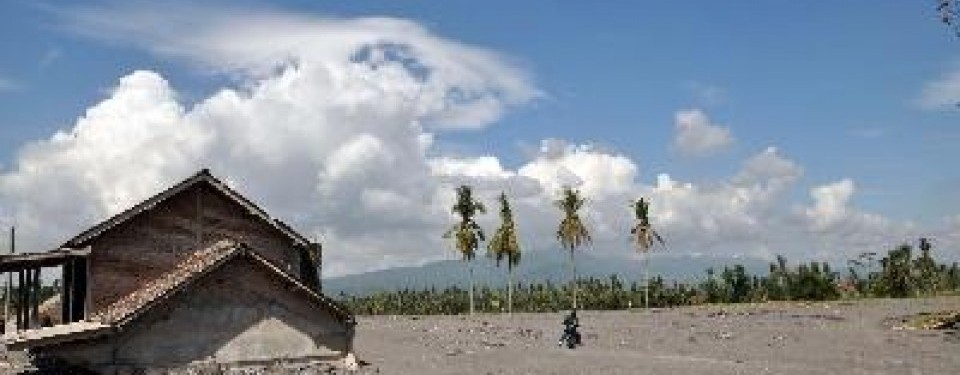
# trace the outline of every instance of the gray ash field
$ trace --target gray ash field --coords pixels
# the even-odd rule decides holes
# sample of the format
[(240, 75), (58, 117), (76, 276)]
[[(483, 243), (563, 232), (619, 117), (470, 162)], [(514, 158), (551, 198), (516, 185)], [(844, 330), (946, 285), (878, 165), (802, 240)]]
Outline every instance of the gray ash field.
[(563, 314), (480, 314), (473, 316), (382, 316), (360, 317), (355, 345), (359, 359), (369, 364), (360, 372), (394, 374), (811, 374), (960, 374), (960, 332), (953, 330), (916, 330), (896, 329), (906, 315), (960, 309), (960, 296), (925, 299), (877, 300), (694, 306), (681, 308), (623, 311), (583, 311), (579, 312), (584, 346), (571, 350), (557, 346)]

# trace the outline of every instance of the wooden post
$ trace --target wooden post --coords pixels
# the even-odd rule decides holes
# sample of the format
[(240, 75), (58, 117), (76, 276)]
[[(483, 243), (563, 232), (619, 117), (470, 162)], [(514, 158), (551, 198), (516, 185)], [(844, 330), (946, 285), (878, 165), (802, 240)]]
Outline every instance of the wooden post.
[(92, 308), (92, 297), (90, 291), (90, 268), (88, 258), (78, 258), (74, 268), (75, 278), (75, 290), (77, 294), (75, 297), (75, 321), (83, 320), (87, 318)]
[(66, 324), (72, 322), (71, 316), (72, 308), (72, 299), (73, 295), (72, 288), (73, 287), (72, 274), (73, 257), (68, 257), (62, 267), (62, 280), (61, 303), (61, 323)]
[(41, 284), (40, 277), (42, 268), (38, 267), (33, 270), (33, 277), (34, 277), (32, 285), (33, 286), (32, 295), (32, 317), (31, 321), (32, 323), (31, 328), (39, 327), (41, 323), (39, 313), (39, 308), (41, 296), (40, 297), (41, 289)]
[(23, 329), (26, 325), (25, 320), (24, 308), (25, 304), (25, 270), (19, 270), (18, 273), (17, 301), (17, 329), (19, 330)]
[(17, 330), (22, 329), (23, 323), (22, 303), (23, 299), (23, 281), (24, 279), (23, 270), (17, 270), (17, 281), (15, 306), (17, 317)]
[(22, 309), (24, 312), (24, 329), (30, 329), (32, 326), (32, 315), (31, 313), (32, 307), (33, 273), (32, 269), (29, 268), (25, 270), (25, 284), (23, 297), (24, 301)]

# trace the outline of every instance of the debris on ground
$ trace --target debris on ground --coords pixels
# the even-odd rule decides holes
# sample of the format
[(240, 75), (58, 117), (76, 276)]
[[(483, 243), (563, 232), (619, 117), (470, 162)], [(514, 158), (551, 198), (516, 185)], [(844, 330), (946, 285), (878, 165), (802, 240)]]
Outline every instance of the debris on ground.
[(960, 329), (960, 311), (940, 311), (938, 312), (926, 312), (901, 318), (901, 324), (894, 326), (894, 330), (955, 330)]

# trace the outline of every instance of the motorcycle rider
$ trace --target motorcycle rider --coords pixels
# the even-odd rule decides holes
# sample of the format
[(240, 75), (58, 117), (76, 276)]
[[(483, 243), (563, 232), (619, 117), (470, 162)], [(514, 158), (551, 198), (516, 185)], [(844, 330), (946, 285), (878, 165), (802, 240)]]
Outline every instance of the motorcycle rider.
[(562, 323), (564, 326), (563, 332), (559, 341), (559, 345), (562, 346), (566, 341), (569, 348), (572, 348), (576, 345), (581, 345), (581, 334), (578, 332), (579, 322), (574, 308), (564, 319)]

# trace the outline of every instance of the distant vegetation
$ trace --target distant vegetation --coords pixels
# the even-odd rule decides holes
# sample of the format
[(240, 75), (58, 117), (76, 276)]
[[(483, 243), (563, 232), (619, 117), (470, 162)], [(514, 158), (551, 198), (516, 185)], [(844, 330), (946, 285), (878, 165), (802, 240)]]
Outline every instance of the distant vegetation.
[[(818, 301), (844, 298), (887, 297), (901, 298), (956, 293), (960, 290), (960, 266), (955, 262), (951, 264), (939, 263), (932, 255), (932, 245), (928, 239), (922, 238), (917, 245), (903, 244), (889, 251), (882, 257), (874, 253), (865, 253), (850, 261), (845, 272), (838, 272), (825, 263), (819, 262), (791, 265), (781, 256), (771, 265), (766, 275), (750, 275), (742, 265), (728, 266), (718, 270), (707, 270), (706, 277), (697, 283), (666, 282), (660, 277), (653, 277), (649, 284), (649, 307), (666, 307), (713, 303), (728, 303), (778, 301)], [(362, 297), (354, 297), (341, 294), (339, 298), (358, 314), (461, 314), (469, 311), (468, 292), (456, 286), (443, 289), (409, 290), (378, 293)], [(578, 278), (579, 296), (577, 306), (583, 309), (621, 309), (644, 306), (644, 285), (612, 275), (608, 278)], [(513, 294), (513, 312), (554, 312), (571, 308), (570, 285), (547, 283), (515, 284)], [(484, 312), (506, 312), (507, 290), (482, 287), (476, 293), (476, 310)]]
[[(59, 293), (61, 288), (59, 280), (54, 280), (52, 285), (45, 285), (41, 286), (38, 295), (39, 300), (41, 303)], [(4, 305), (6, 302), (6, 295), (7, 291), (6, 286), (6, 280), (3, 280), (0, 289), (0, 321), (3, 321), (3, 313)], [(15, 314), (16, 309), (19, 309), (20, 305), (18, 298), (12, 298), (10, 301), (10, 313)], [(17, 296), (20, 290), (18, 286), (14, 286), (8, 290), (11, 296)]]

